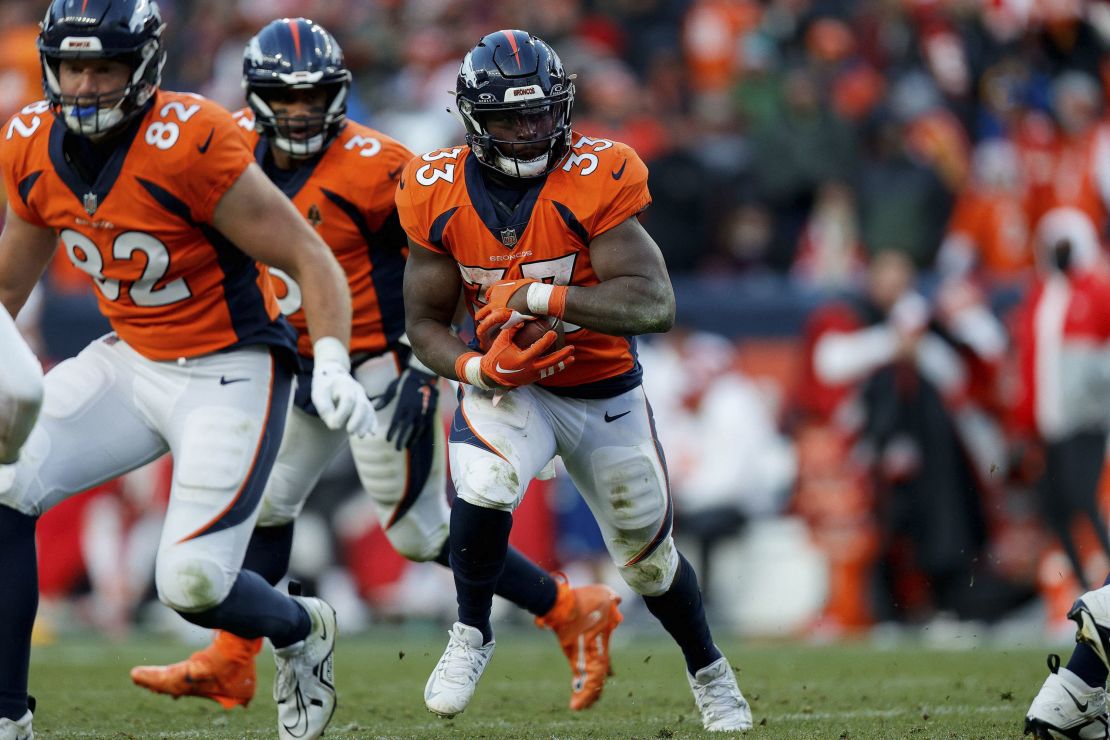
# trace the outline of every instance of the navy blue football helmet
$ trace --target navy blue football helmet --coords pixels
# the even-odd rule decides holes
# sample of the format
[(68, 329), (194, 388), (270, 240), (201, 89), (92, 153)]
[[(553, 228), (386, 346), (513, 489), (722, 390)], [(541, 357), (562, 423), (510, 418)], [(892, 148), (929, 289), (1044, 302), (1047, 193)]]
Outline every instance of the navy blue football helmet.
[[(503, 30), (486, 35), (464, 58), (457, 78), (456, 101), (458, 112), (467, 131), (466, 140), (480, 163), (512, 177), (529, 178), (545, 175), (560, 166), (570, 149), (572, 112), (574, 92), (573, 75), (566, 75), (561, 61), (553, 49), (537, 37), (521, 30)], [(503, 134), (499, 137), (490, 132), (491, 122), (500, 132), (515, 131), (511, 139)]]
[[(53, 0), (42, 22), (37, 44), (42, 66), (44, 92), (55, 114), (73, 133), (96, 137), (116, 129), (141, 111), (159, 87), (165, 56), (161, 38), (165, 25), (161, 18), (157, 3), (152, 0)], [(124, 88), (91, 98), (82, 96), (80, 100), (62, 94), (59, 82), (59, 69), (62, 59), (108, 59), (125, 63), (131, 70), (131, 78)]]
[[(319, 153), (345, 126), (351, 74), (345, 65), (342, 52), (334, 37), (323, 27), (305, 18), (285, 18), (271, 22), (249, 41), (244, 53), (243, 66), (243, 84), (248, 104), (255, 116), (256, 130), (279, 148), (296, 157), (309, 157)], [(320, 89), (326, 92), (324, 114), (310, 119), (276, 115), (270, 102), (288, 95), (290, 91)]]

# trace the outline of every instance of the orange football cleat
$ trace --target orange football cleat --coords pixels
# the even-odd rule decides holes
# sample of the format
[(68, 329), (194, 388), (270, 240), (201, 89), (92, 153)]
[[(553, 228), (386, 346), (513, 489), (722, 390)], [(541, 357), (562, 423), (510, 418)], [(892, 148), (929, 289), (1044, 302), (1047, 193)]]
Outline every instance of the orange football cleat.
[(605, 680), (611, 673), (609, 646), (609, 637), (623, 619), (618, 607), (621, 599), (610, 587), (602, 585), (593, 585), (571, 588), (562, 573), (556, 574), (558, 594), (555, 604), (549, 612), (535, 620), (538, 626), (552, 629), (556, 634), (572, 670), (572, 690), (570, 705), (571, 710), (586, 709), (595, 703), (601, 695)]
[(197, 696), (212, 699), (228, 710), (240, 705), (246, 708), (253, 697), (256, 685), (255, 656), (261, 649), (262, 639), (245, 639), (223, 631), (217, 631), (215, 638), (209, 646), (194, 653), (186, 660), (166, 666), (139, 666), (132, 669), (130, 675), (135, 684), (157, 693), (167, 694), (177, 698), (184, 696)]

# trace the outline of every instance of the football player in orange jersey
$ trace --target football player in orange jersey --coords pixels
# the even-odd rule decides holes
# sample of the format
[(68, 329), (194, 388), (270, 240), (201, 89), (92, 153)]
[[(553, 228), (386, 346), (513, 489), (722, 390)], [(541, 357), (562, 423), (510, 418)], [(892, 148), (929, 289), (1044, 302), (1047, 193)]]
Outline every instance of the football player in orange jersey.
[[(672, 509), (664, 462), (642, 386), (634, 335), (670, 329), (676, 307), (660, 250), (635, 217), (650, 204), (646, 168), (634, 151), (623, 144), (577, 134), (570, 126), (574, 87), (555, 52), (539, 38), (517, 29), (489, 33), (465, 56), (458, 74), (456, 100), (468, 144), (426, 154), (406, 165), (397, 194), (398, 213), (411, 243), (404, 283), (407, 329), (414, 351), (428, 367), (465, 385), (448, 444), (458, 498), (451, 513), (449, 542), (460, 610), (446, 649), (425, 687), (425, 706), (447, 718), (465, 710), (494, 649), (489, 610), (516, 508), (530, 481), (558, 454), (596, 517), (620, 574), (679, 644), (704, 727), (713, 731), (751, 728), (751, 713), (726, 659), (712, 642), (694, 569), (676, 549), (671, 535)], [(548, 353), (558, 335), (553, 330), (523, 349), (514, 342), (520, 316), (561, 318), (568, 345)], [(472, 351), (450, 329), (460, 287), (478, 324), (479, 351)]]
[[(249, 41), (244, 54), (244, 85), (249, 107), (236, 115), (259, 164), (328, 243), (346, 272), (355, 308), (351, 347), (355, 375), (379, 410), (383, 429), (364, 438), (349, 437), (359, 477), (375, 504), (377, 516), (395, 550), (412, 561), (434, 561), (447, 566), (448, 509), (445, 493), (444, 433), (438, 421), (436, 376), (413, 356), (404, 333), (401, 278), (408, 247), (398, 221), (394, 200), (397, 178), (412, 154), (394, 139), (345, 117), (350, 76), (335, 38), (324, 28), (304, 18), (274, 20)], [(496, 592), (537, 616), (537, 622), (554, 630), (562, 644), (574, 647), (571, 664), (574, 675), (571, 709), (582, 709), (597, 701), (609, 670), (607, 639), (619, 622), (618, 598), (607, 586), (591, 585), (572, 589), (511, 549)], [(329, 430), (317, 417), (307, 397), (308, 378), (302, 377), (247, 554), (245, 565), (275, 583), (285, 576), (292, 543), (293, 523), (311, 490), (346, 439), (344, 432)], [(135, 667), (131, 676), (136, 683), (162, 694), (208, 696), (228, 708), (249, 703), (255, 689), (254, 657), (261, 643), (220, 631), (211, 645), (175, 665)], [(298, 284), (282, 272), (271, 272), (282, 284), (282, 308), (301, 335), (302, 366), (312, 366)], [(591, 661), (578, 660), (579, 643), (591, 645)]]
[(258, 167), (229, 114), (201, 97), (159, 90), (164, 26), (156, 4), (147, 0), (52, 0), (38, 38), (47, 100), (25, 107), (8, 122), (0, 147), (0, 173), (10, 197), (0, 244), (0, 303), (16, 314), (61, 240), (71, 260), (95, 282), (99, 305), (114, 330), (46, 374), (43, 411), (16, 464), (0, 470), (0, 560), (9, 590), (0, 604), (0, 738), (31, 736), (32, 713), (26, 696), (30, 638), (37, 600), (34, 535), (36, 518), (55, 503), (170, 452), (176, 464), (155, 570), (159, 598), (192, 623), (268, 639), (274, 645), (279, 737), (315, 738), (322, 733), (336, 707), (331, 665), (336, 632), (334, 609), (319, 599), (284, 596), (257, 574), (241, 567), (290, 406), (296, 360), (295, 332), (282, 316), (264, 263), (275, 265), (299, 280), (314, 348), (313, 402), (329, 427), (364, 435), (374, 430), (375, 412), (349, 367), (350, 301), (342, 270), (325, 244)]

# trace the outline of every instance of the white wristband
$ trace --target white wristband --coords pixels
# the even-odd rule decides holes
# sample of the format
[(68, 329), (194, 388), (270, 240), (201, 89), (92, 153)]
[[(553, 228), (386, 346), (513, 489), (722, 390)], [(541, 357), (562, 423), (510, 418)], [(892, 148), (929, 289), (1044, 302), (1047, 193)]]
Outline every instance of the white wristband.
[(529, 311), (535, 315), (548, 315), (550, 298), (553, 291), (553, 286), (546, 283), (539, 282), (528, 285), (526, 296), (526, 300)]
[(350, 359), (348, 349), (339, 339), (329, 336), (325, 336), (315, 341), (313, 345), (314, 360), (318, 363), (333, 362), (340, 364), (346, 370), (350, 370)]
[(491, 386), (485, 383), (481, 369), (481, 356), (476, 356), (469, 359), (464, 366), (465, 380), (468, 383), (483, 390), (491, 390)]

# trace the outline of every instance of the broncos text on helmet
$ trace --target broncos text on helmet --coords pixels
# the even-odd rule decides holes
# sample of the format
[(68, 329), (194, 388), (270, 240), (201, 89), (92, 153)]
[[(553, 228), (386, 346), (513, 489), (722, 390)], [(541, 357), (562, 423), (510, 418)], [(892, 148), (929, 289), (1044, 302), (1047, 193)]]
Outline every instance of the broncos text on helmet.
[(486, 35), (464, 58), (457, 78), (456, 101), (458, 112), (467, 131), (466, 140), (481, 163), (511, 177), (532, 178), (547, 174), (560, 165), (569, 151), (574, 90), (573, 75), (567, 75), (556, 52), (538, 37), (521, 30), (503, 30)]
[[(283, 18), (270, 23), (248, 42), (243, 59), (243, 84), (248, 104), (253, 112), (259, 134), (282, 150), (295, 157), (310, 157), (320, 152), (339, 132), (345, 124), (351, 74), (345, 65), (342, 52), (334, 37), (323, 27), (306, 18)], [(323, 114), (312, 119), (277, 115), (271, 102), (286, 96), (292, 91), (321, 89), (326, 93)]]
[[(116, 129), (142, 111), (159, 86), (165, 58), (161, 37), (165, 26), (156, 3), (152, 0), (53, 0), (42, 22), (37, 44), (42, 66), (44, 91), (54, 113), (72, 132), (86, 136), (99, 136)], [(130, 68), (131, 76), (125, 88), (91, 97), (63, 96), (59, 82), (59, 70), (62, 59), (104, 59), (122, 62)]]

